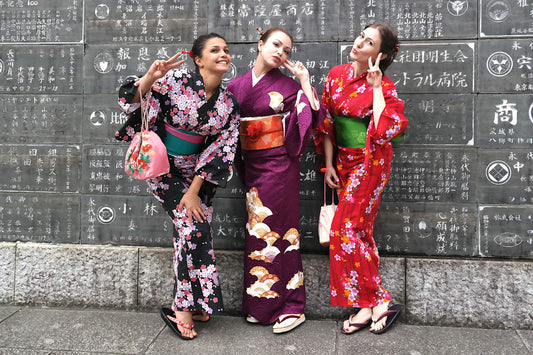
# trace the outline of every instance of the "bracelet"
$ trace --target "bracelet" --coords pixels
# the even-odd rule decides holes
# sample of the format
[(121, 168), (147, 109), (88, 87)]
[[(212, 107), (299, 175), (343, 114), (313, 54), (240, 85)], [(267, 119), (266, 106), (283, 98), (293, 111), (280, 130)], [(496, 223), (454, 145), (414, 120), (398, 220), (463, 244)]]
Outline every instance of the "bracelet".
[(335, 167), (331, 166), (327, 166), (329, 167), (323, 168), (322, 167), (321, 172), (325, 172), (324, 173), (328, 170)]

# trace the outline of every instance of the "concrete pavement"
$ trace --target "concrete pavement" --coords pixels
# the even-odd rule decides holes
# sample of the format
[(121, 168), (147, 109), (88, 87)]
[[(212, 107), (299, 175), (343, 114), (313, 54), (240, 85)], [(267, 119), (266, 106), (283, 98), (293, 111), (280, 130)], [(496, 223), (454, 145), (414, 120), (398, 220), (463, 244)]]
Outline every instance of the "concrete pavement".
[(372, 334), (365, 330), (349, 336), (340, 333), (340, 321), (309, 319), (294, 331), (283, 335), (273, 334), (270, 326), (251, 325), (241, 317), (215, 316), (207, 323), (197, 323), (198, 339), (184, 342), (165, 326), (158, 313), (117, 310), (56, 308), (20, 307), (6, 305), (0, 307), (0, 354), (35, 355), (52, 354), (56, 355), (109, 354), (271, 354), (405, 354), (413, 355), (426, 354), (510, 354), (517, 355), (533, 353), (533, 330), (505, 330), (407, 325), (399, 322), (385, 334), (379, 335)]

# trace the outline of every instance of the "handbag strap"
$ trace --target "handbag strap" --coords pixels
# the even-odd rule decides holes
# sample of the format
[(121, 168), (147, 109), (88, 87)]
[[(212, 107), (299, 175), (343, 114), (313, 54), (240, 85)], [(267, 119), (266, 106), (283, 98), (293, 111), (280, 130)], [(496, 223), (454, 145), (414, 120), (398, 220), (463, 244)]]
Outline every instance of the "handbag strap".
[[(324, 176), (324, 181), (323, 198), (324, 198), (323, 202), (323, 206), (326, 206), (327, 204), (326, 193), (327, 185)], [(332, 203), (330, 204), (334, 205), (335, 204), (334, 201), (335, 189), (331, 189), (332, 193)]]
[(143, 95), (139, 84), (138, 88), (140, 101), (141, 117), (141, 131), (144, 131), (149, 129), (147, 115), (148, 117), (148, 104), (146, 100), (143, 100)]

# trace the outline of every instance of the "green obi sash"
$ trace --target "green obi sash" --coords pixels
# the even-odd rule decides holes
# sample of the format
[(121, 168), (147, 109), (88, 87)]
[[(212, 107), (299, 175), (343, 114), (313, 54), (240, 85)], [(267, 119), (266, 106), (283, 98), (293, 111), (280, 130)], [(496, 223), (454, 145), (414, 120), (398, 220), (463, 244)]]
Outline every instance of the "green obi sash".
[(204, 139), (205, 137), (196, 133), (187, 131), (181, 129), (177, 129), (173, 127), (167, 123), (165, 123), (165, 127), (167, 134), (163, 141), (167, 149), (167, 153), (174, 156), (195, 154), (201, 152), (203, 145)]
[[(335, 121), (334, 128), (335, 126), (335, 138), (338, 146), (346, 148), (366, 148), (367, 130), (370, 121), (370, 116), (362, 118), (356, 117), (345, 117), (334, 115)], [(403, 134), (392, 139), (393, 142), (398, 142), (402, 140)]]
[(361, 118), (357, 117), (345, 117), (334, 115), (335, 139), (338, 146), (346, 148), (365, 148), (367, 136), (367, 129), (370, 121), (370, 117)]

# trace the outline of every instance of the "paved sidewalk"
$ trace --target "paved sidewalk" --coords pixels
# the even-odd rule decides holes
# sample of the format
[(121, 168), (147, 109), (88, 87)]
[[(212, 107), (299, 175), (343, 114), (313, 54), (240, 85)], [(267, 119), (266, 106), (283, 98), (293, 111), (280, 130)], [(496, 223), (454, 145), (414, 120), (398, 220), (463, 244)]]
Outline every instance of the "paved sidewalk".
[(216, 316), (206, 323), (197, 323), (199, 337), (192, 341), (183, 341), (165, 326), (158, 313), (105, 310), (91, 310), (0, 306), (0, 354), (42, 355), (93, 354), (237, 354), (381, 354), (407, 354), (411, 355), (428, 354), (511, 354), (516, 355), (533, 353), (533, 330), (503, 330), (418, 326), (398, 323), (386, 334), (376, 335), (363, 331), (349, 336), (339, 333), (340, 322), (332, 320), (308, 320), (292, 332), (281, 335), (273, 334), (270, 326), (250, 325), (241, 317)]

